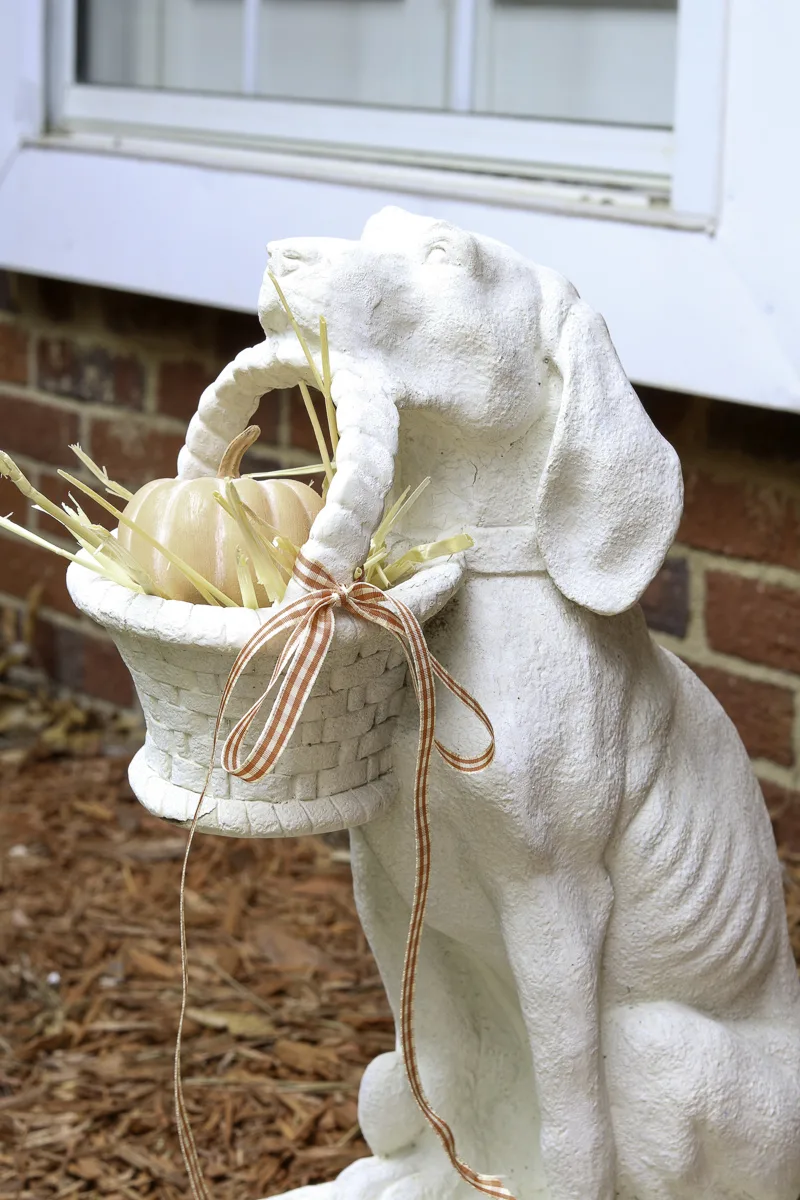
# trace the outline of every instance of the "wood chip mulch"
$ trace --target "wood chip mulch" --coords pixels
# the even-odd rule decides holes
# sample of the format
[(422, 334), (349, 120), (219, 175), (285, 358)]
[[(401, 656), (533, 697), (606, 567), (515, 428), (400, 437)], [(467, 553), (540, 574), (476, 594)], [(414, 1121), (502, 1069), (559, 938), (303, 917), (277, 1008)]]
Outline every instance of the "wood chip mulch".
[[(106, 756), (3, 763), (0, 753), (0, 1192), (2, 1200), (81, 1196), (182, 1198), (189, 1194), (173, 1121), (171, 1072), (179, 993), (177, 891), (185, 834), (149, 816), (132, 797), (125, 781), (126, 759)], [(363, 1069), (375, 1054), (394, 1047), (393, 1025), (377, 972), (356, 916), (346, 850), (314, 838), (256, 842), (200, 837), (190, 863), (187, 897), (191, 962), (191, 993), (184, 1052), (185, 1096), (215, 1200), (252, 1200), (333, 1176), (367, 1149), (357, 1125), (357, 1088)]]
[[(176, 1200), (189, 1194), (173, 1123), (171, 1076), (179, 987), (177, 892), (185, 835), (150, 817), (133, 799), (125, 781), (126, 757), (116, 754), (53, 758), (2, 750), (0, 742), (0, 1200), (38, 1200), (75, 1196)], [(187, 1102), (215, 1200), (251, 1200), (331, 1177), (367, 1149), (357, 1126), (357, 1086), (364, 1067), (374, 1055), (394, 1046), (393, 1026), (378, 975), (356, 916), (346, 850), (319, 839), (250, 842), (199, 837), (190, 867), (187, 903), (192, 970), (184, 1069)], [(800, 957), (800, 856), (785, 856), (787, 901), (795, 948)]]

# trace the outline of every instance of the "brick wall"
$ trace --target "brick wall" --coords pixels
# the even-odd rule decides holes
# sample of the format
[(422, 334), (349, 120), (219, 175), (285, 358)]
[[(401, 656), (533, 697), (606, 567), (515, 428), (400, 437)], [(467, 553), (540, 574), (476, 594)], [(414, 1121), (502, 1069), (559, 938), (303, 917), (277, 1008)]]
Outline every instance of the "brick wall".
[[(686, 483), (686, 509), (678, 541), (644, 601), (648, 620), (657, 637), (696, 670), (733, 718), (752, 757), (774, 816), (779, 839), (800, 841), (800, 417), (644, 389), (639, 392), (657, 426), (681, 453)], [(76, 439), (117, 478), (131, 487), (156, 476), (173, 474), (184, 429), (202, 390), (235, 353), (261, 336), (256, 318), (55, 281), (0, 274), (0, 445), (14, 455), (39, 488), (60, 501), (67, 494), (56, 467), (75, 467), (66, 445)], [(120, 705), (133, 703), (129, 678), (110, 643), (76, 614), (64, 587), (62, 563), (0, 532), (0, 600), (6, 632), (34, 599), (39, 607), (34, 661), (60, 685)], [(302, 404), (292, 393), (273, 393), (257, 413), (263, 437), (252, 453), (263, 468), (307, 462), (314, 449)], [(26, 508), (14, 488), (0, 480), (0, 513)], [(56, 527), (39, 513), (28, 517), (34, 528)]]
[[(185, 429), (203, 389), (238, 351), (263, 337), (256, 317), (44, 279), (0, 273), (0, 446), (13, 456), (38, 489), (57, 502), (68, 499), (68, 487), (56, 472), (60, 466), (86, 478), (67, 446), (77, 441), (118, 481), (134, 489), (153, 477), (173, 476)], [(65, 588), (64, 562), (0, 530), (0, 602), (4, 640), (7, 644), (32, 603), (37, 607), (36, 640), (31, 664), (58, 684), (116, 705), (129, 706), (135, 702), (129, 677), (112, 644), (90, 622), (78, 616)], [(301, 399), (292, 392), (272, 392), (254, 418), (262, 426), (262, 438), (248, 454), (249, 469), (270, 469), (309, 461), (315, 446)], [(60, 527), (50, 518), (34, 511), (7, 480), (0, 480), (0, 511), (57, 541)]]
[(777, 838), (800, 847), (800, 471), (800, 416), (640, 388), (640, 394), (653, 420), (680, 453), (685, 481), (685, 510), (678, 537), (660, 574), (643, 599), (648, 621), (659, 641), (687, 661), (717, 697), (736, 725), (752, 759), (773, 817)]

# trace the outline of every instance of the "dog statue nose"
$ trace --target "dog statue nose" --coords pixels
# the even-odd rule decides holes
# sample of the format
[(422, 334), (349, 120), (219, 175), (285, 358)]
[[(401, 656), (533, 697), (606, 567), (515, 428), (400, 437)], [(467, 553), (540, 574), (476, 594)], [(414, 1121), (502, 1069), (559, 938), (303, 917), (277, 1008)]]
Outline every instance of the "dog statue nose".
[(321, 257), (319, 247), (314, 243), (318, 240), (310, 238), (275, 241), (268, 244), (268, 253), (269, 267), (277, 277), (286, 275), (304, 265), (308, 265), (318, 261)]

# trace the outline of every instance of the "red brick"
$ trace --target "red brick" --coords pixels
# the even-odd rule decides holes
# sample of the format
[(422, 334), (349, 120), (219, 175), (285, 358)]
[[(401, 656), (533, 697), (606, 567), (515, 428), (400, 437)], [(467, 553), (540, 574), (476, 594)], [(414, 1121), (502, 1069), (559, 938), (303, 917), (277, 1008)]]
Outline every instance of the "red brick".
[(14, 278), (11, 273), (4, 269), (0, 269), (0, 311), (12, 313), (17, 312), (18, 308), (14, 292)]
[(750, 757), (765, 758), (783, 766), (792, 766), (794, 762), (793, 737), (794, 695), (791, 690), (770, 684), (741, 677), (716, 668), (698, 665), (690, 662), (690, 666), (716, 697), (736, 727)]
[(36, 638), (37, 658), (53, 683), (123, 708), (131, 708), (136, 701), (136, 693), (131, 676), (112, 640), (100, 632), (71, 629), (44, 620), (37, 625)]
[(87, 635), (84, 640), (82, 691), (86, 694), (125, 708), (132, 707), (136, 702), (136, 693), (132, 678), (116, 647), (110, 638)]
[(132, 707), (135, 702), (135, 691), (131, 677), (111, 639), (102, 633), (65, 627), (45, 620), (38, 623), (36, 634), (36, 652), (38, 663), (55, 683), (70, 690), (125, 708)]
[[(59, 506), (68, 503), (72, 507), (71, 493), (93, 522), (109, 528), (116, 528), (117, 520), (98, 505), (54, 472), (42, 470), (37, 472), (36, 487), (54, 503)], [(34, 515), (35, 529), (45, 537), (60, 533), (62, 536), (69, 537), (67, 531), (59, 528), (54, 518), (44, 513), (36, 511)], [(92, 477), (85, 480), (97, 491), (116, 505), (120, 505), (116, 497), (107, 494), (101, 484)], [(86, 472), (70, 467), (71, 473), (81, 478), (86, 478)]]
[(81, 344), (67, 338), (40, 338), (37, 348), (37, 384), (42, 390), (92, 403), (142, 409), (146, 385), (146, 371), (142, 362), (134, 356), (116, 354), (101, 346)]
[(800, 851), (800, 792), (787, 789), (767, 780), (759, 780), (772, 823), (777, 846), (785, 847), (796, 853)]
[(680, 442), (688, 431), (688, 426), (700, 402), (698, 398), (681, 393), (674, 393), (651, 387), (637, 384), (636, 391), (642, 404), (654, 425), (667, 440), (674, 444)]
[(15, 486), (6, 478), (0, 476), (0, 516), (7, 516), (12, 515), (14, 520), (19, 524), (25, 525), (27, 521), (26, 515), (28, 507), (28, 503)]
[(0, 445), (12, 456), (16, 454), (59, 466), (66, 466), (75, 460), (68, 446), (79, 438), (79, 424), (77, 413), (31, 397), (0, 395)]
[(49, 278), (38, 278), (38, 310), (51, 322), (61, 324), (66, 323), (74, 319), (81, 302), (86, 306), (86, 302), (92, 291), (90, 287), (65, 280)]
[(689, 615), (688, 580), (688, 564), (684, 558), (671, 558), (667, 560), (640, 600), (649, 628), (683, 638), (687, 631)]
[(243, 349), (254, 345), (264, 340), (264, 333), (255, 314), (221, 310), (214, 313), (216, 329), (215, 328), (214, 348), (224, 363), (230, 361)]
[(44, 586), (39, 601), (41, 605), (74, 615), (76, 611), (66, 589), (65, 576), (68, 562), (13, 535), (0, 532), (0, 593), (26, 600), (40, 583)]
[(153, 479), (176, 476), (177, 457), (184, 440), (182, 435), (153, 428), (144, 418), (120, 417), (108, 419), (98, 417), (93, 420), (90, 427), (88, 451), (96, 462), (107, 469), (112, 479), (134, 489)]
[(800, 592), (723, 572), (706, 572), (706, 626), (709, 645), (717, 651), (787, 671), (800, 672)]
[[(309, 451), (318, 459), (319, 453), (315, 436), (300, 390), (296, 388), (289, 393), (290, 399), (290, 443), (293, 448)], [(311, 390), (312, 400), (323, 431), (327, 436), (327, 420), (324, 401), (323, 397), (315, 390)]]
[(775, 462), (797, 463), (800, 459), (800, 415), (787, 411), (770, 410), (754, 406), (735, 404), (723, 401), (712, 401), (709, 406), (708, 431), (708, 448), (713, 451), (735, 452), (748, 458)]
[(214, 310), (198, 305), (163, 298), (98, 288), (97, 295), (103, 321), (109, 330), (125, 336), (187, 342), (196, 349), (207, 349), (213, 336)]
[(0, 380), (12, 383), (26, 383), (28, 378), (28, 355), (29, 337), (28, 333), (14, 324), (2, 323), (0, 327)]
[[(279, 445), (282, 439), (280, 431), (285, 402), (286, 391), (276, 390), (264, 394), (260, 399), (258, 407), (250, 422), (256, 424), (261, 428), (261, 437), (252, 449), (252, 453), (262, 461), (268, 453), (267, 447)], [(260, 461), (258, 469), (269, 469)]]
[(159, 411), (165, 414), (188, 422), (196, 411), (199, 399), (206, 387), (215, 380), (217, 373), (195, 361), (163, 361), (159, 367), (157, 383), (157, 402)]
[(685, 476), (685, 509), (677, 539), (688, 545), (718, 553), (800, 569), (800, 499), (788, 493), (778, 485), (769, 484), (743, 476), (737, 479), (720, 479), (701, 469), (690, 469)]

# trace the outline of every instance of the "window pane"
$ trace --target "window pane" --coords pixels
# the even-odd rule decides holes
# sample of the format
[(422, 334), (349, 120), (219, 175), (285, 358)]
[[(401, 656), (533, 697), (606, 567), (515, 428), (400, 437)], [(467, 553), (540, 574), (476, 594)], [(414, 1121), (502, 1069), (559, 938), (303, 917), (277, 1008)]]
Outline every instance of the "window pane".
[(79, 6), (78, 77), (82, 82), (206, 92), (236, 92), (240, 90), (242, 74), (243, 0), (82, 0)]
[(419, 108), (440, 109), (446, 107), (450, 0), (262, 0), (259, 66), (259, 92), (275, 97)]
[(475, 109), (487, 113), (597, 122), (672, 127), (673, 118), (678, 0), (488, 0), (479, 9), (476, 54)]
[[(277, 98), (416, 109), (447, 110), (456, 73), (464, 77), (463, 52), (465, 21), (474, 32), (472, 109), (496, 115), (669, 127), (673, 122), (677, 0), (257, 0), (258, 32), (244, 62), (245, 0), (79, 0), (78, 77), (82, 82), (208, 92), (241, 93), (245, 73), (260, 95)], [(455, 89), (466, 98), (470, 87)]]

